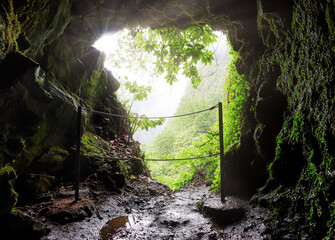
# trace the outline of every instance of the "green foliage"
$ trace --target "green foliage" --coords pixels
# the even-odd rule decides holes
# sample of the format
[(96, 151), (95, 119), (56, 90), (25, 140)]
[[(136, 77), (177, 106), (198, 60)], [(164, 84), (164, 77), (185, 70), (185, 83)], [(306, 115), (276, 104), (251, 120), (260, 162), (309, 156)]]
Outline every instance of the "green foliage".
[[(212, 187), (215, 192), (220, 188), (220, 173), (219, 156), (211, 156), (219, 152), (219, 129), (217, 112), (217, 108), (213, 111), (175, 119), (170, 121), (162, 133), (156, 137), (152, 145), (148, 147), (150, 152), (148, 158), (189, 158), (210, 156), (205, 158), (185, 161), (161, 162), (146, 162), (153, 176), (160, 181), (168, 185), (173, 189), (178, 189), (182, 186), (189, 183), (194, 177), (201, 176), (212, 181)], [(237, 73), (235, 65), (239, 55), (231, 49), (230, 55), (231, 59), (229, 66), (219, 66), (229, 72), (224, 74), (221, 73), (208, 78), (200, 84), (198, 89), (193, 91), (189, 88), (179, 104), (176, 114), (181, 114), (201, 110), (217, 104), (219, 101), (223, 101), (224, 133), (224, 138), (226, 150), (231, 146), (239, 143), (241, 124), (242, 126), (242, 105), (246, 100), (249, 88), (243, 77)]]
[(132, 36), (136, 45), (155, 56), (154, 64), (156, 73), (161, 74), (165, 73), (165, 78), (170, 85), (177, 80), (176, 74), (182, 69), (182, 74), (191, 79), (192, 84), (196, 87), (200, 84), (201, 80), (197, 70), (196, 65), (200, 61), (206, 65), (214, 60), (212, 52), (205, 48), (215, 41), (217, 37), (213, 32), (213, 30), (207, 25), (202, 27), (198, 26), (193, 26), (183, 30), (176, 28), (168, 28), (144, 31), (138, 28), (134, 30)]
[[(211, 67), (214, 57), (214, 53), (208, 49), (211, 44), (216, 41), (217, 37), (209, 26), (194, 26), (183, 30), (175, 28), (155, 29), (143, 29), (139, 27), (130, 31), (126, 30), (120, 33), (123, 38), (119, 38), (119, 45), (114, 54), (107, 57), (113, 69), (130, 69), (135, 72), (144, 69), (154, 69), (153, 76), (163, 75), (168, 83), (173, 84), (177, 79), (179, 72), (190, 79), (191, 83), (175, 114), (180, 114), (198, 111), (213, 106), (222, 100), (224, 107), (224, 125), (226, 146), (232, 145), (239, 142), (239, 134), (242, 121), (242, 105), (247, 96), (248, 86), (242, 76), (238, 75), (235, 66), (238, 57), (237, 53), (231, 52), (233, 60), (229, 66), (229, 74), (226, 73), (225, 57), (219, 60), (221, 66)], [(214, 154), (218, 152), (218, 134), (217, 111), (208, 112), (177, 119), (170, 121), (163, 133), (158, 136), (150, 150), (149, 157), (158, 158), (187, 158)], [(177, 189), (183, 185), (190, 182), (194, 175), (203, 173), (213, 180), (213, 187), (218, 188), (220, 183), (219, 174), (219, 165), (217, 157), (210, 157), (200, 160), (168, 162), (153, 162), (147, 163), (156, 178), (166, 183), (170, 184), (171, 188)], [(126, 75), (124, 86), (128, 92), (134, 95), (132, 100), (127, 99), (124, 103), (131, 116), (138, 116), (130, 111), (134, 100), (144, 100), (151, 88), (139, 85), (133, 81), (129, 81)], [(139, 128), (146, 129), (162, 124), (163, 120), (156, 122), (133, 118), (132, 123), (133, 132)], [(206, 81), (201, 81), (204, 76), (209, 77)], [(198, 71), (199, 64), (203, 67)], [(192, 87), (196, 89), (192, 91)]]
[[(151, 74), (157, 77), (163, 74), (168, 83), (172, 84), (177, 81), (177, 73), (181, 73), (190, 79), (194, 87), (200, 85), (201, 79), (195, 64), (200, 62), (205, 65), (213, 63), (213, 52), (207, 49), (208, 46), (215, 41), (217, 37), (209, 26), (194, 26), (183, 30), (174, 27), (154, 30), (147, 28), (145, 29), (140, 27), (130, 30), (124, 30), (118, 34), (118, 46), (114, 53), (107, 56), (107, 60), (114, 70), (118, 69), (122, 71), (138, 72), (142, 70), (151, 70)], [(138, 84), (135, 80), (128, 80), (128, 76), (124, 76), (125, 81), (119, 76), (121, 83), (121, 91), (119, 95), (125, 97), (123, 104), (128, 111), (130, 116), (137, 117), (137, 113), (132, 113), (131, 109), (134, 101), (141, 101), (147, 99), (148, 95), (151, 91), (151, 87)], [(141, 119), (131, 118), (132, 133), (139, 129), (143, 129), (147, 130), (163, 124), (165, 119), (153, 120), (147, 119), (145, 115), (140, 115)], [(124, 88), (122, 93), (122, 87)]]
[(0, 215), (6, 214), (10, 212), (16, 204), (18, 195), (13, 188), (13, 183), (16, 179), (16, 173), (14, 169), (9, 165), (8, 164), (4, 166), (0, 165), (0, 195), (1, 193), (0, 204), (1, 208), (0, 211)]
[[(138, 120), (134, 120), (138, 122), (138, 123), (134, 125), (137, 126), (139, 129), (148, 131), (150, 127), (151, 128), (154, 128), (161, 125), (165, 122), (165, 118), (161, 118), (157, 120), (154, 120), (148, 119), (146, 115), (144, 114), (143, 114), (139, 116), (141, 118)], [(132, 131), (134, 133), (137, 129)]]
[(148, 131), (150, 127), (151, 128), (154, 128), (161, 125), (165, 122), (165, 118), (161, 118), (157, 120), (152, 120), (148, 118), (145, 114), (139, 115), (136, 113), (131, 112), (131, 109), (134, 101), (141, 101), (145, 99), (147, 99), (148, 95), (151, 91), (151, 86), (148, 86), (138, 85), (136, 81), (133, 82), (127, 81), (124, 84), (124, 85), (126, 89), (129, 93), (133, 94), (133, 98), (131, 103), (129, 106), (129, 100), (127, 100), (123, 102), (123, 106), (128, 110), (128, 113), (131, 118), (130, 117), (131, 127), (131, 134), (133, 134), (139, 129)]
[(245, 81), (243, 75), (239, 75), (236, 69), (235, 65), (238, 59), (238, 53), (232, 50), (231, 49), (230, 54), (232, 57), (232, 61), (229, 66), (229, 75), (225, 82), (224, 89), (223, 88), (225, 99), (221, 102), (223, 103), (224, 135), (225, 144), (228, 148), (233, 145), (238, 144), (240, 139), (240, 133), (241, 127), (243, 123), (242, 112), (242, 107), (246, 100), (249, 95), (249, 87), (247, 81)]
[(16, 174), (15, 171), (10, 165), (6, 164), (5, 166), (1, 166), (0, 171), (0, 176), (5, 178), (6, 180), (10, 180), (16, 178)]
[(149, 131), (149, 128), (154, 128), (161, 125), (165, 122), (165, 119), (163, 118), (156, 120), (149, 119), (145, 114), (139, 115), (138, 114), (131, 111), (132, 106), (134, 101), (142, 101), (146, 99), (147, 99), (148, 95), (151, 91), (151, 86), (138, 85), (136, 81), (132, 82), (128, 81), (125, 81), (124, 84), (125, 90), (129, 92), (127, 93), (133, 94), (133, 97), (130, 104), (130, 99), (127, 99), (121, 102), (122, 103), (124, 108), (128, 110), (128, 114), (131, 118), (130, 117), (131, 129), (131, 134), (134, 134), (138, 129), (145, 130)]
[(123, 38), (119, 43), (120, 44), (116, 54), (108, 56), (108, 59), (114, 68), (121, 68), (120, 62), (126, 62), (132, 70), (141, 69), (147, 69), (148, 63), (150, 63), (154, 70), (156, 76), (164, 74), (167, 82), (171, 84), (177, 81), (176, 75), (180, 72), (191, 80), (194, 87), (199, 86), (201, 79), (196, 66), (200, 62), (205, 65), (211, 64), (214, 59), (213, 52), (208, 49), (209, 45), (216, 41), (217, 37), (209, 26), (205, 26), (193, 26), (183, 30), (173, 27), (153, 30), (149, 28), (144, 29), (140, 27), (135, 28), (130, 31), (124, 30), (122, 34)]
[(146, 86), (138, 85), (136, 81), (135, 81), (132, 83), (128, 81), (124, 83), (125, 87), (129, 92), (130, 93), (134, 94), (134, 100), (141, 101), (145, 99), (147, 99), (148, 95), (151, 91), (151, 86)]

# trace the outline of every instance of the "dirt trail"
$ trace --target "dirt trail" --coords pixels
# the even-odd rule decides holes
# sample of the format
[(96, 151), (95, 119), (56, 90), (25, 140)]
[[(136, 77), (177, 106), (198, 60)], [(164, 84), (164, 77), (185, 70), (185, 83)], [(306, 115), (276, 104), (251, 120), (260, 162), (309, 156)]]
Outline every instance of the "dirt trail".
[[(123, 239), (202, 239), (272, 239), (268, 233), (269, 229), (264, 224), (268, 218), (265, 210), (257, 207), (252, 208), (248, 202), (230, 197), (226, 197), (226, 202), (222, 204), (218, 195), (214, 195), (206, 186), (188, 186), (176, 192), (171, 191), (166, 187), (147, 177), (140, 177), (131, 181), (131, 186), (122, 193), (109, 196), (83, 188), (81, 196), (83, 200), (91, 198), (92, 204), (87, 200), (86, 212), (91, 212), (90, 216), (78, 222), (63, 223), (51, 218), (44, 217), (52, 210), (51, 202), (43, 207), (31, 206), (30, 209), (35, 209), (36, 217), (45, 223), (50, 230), (49, 234), (44, 238), (45, 240), (88, 239), (92, 240)], [(63, 213), (59, 215), (61, 218), (67, 215)], [(69, 190), (68, 195), (73, 194)], [(63, 197), (67, 194), (63, 193)]]

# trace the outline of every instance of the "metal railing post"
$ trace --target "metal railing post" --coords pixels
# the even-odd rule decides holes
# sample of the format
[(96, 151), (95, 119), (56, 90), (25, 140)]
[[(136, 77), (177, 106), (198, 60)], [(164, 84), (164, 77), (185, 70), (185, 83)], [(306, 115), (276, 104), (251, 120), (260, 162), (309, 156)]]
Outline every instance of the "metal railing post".
[(224, 186), (224, 179), (223, 164), (224, 152), (224, 148), (223, 129), (223, 115), (222, 106), (222, 102), (219, 102), (218, 106), (219, 106), (218, 110), (219, 114), (219, 133), (220, 151), (220, 176), (221, 182), (220, 186), (221, 196), (221, 201), (222, 203), (225, 202)]
[(78, 108), (77, 119), (77, 128), (76, 143), (77, 147), (76, 145), (76, 168), (75, 166), (76, 171), (75, 190), (75, 201), (78, 201), (79, 199), (79, 192), (80, 174), (80, 154), (81, 136), (81, 120), (82, 108), (79, 104)]

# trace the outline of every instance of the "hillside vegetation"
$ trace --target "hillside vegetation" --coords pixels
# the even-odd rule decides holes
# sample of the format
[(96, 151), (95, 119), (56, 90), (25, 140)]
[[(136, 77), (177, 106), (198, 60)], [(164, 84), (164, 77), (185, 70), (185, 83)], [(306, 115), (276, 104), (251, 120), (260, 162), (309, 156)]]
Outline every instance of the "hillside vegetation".
[[(151, 145), (147, 147), (146, 158), (155, 159), (168, 159), (193, 158), (207, 156), (212, 156), (204, 158), (191, 160), (165, 161), (151, 161), (147, 163), (153, 177), (164, 183), (169, 185), (172, 189), (178, 189), (182, 186), (188, 183), (196, 176), (208, 179), (216, 192), (220, 187), (219, 156), (215, 155), (219, 152), (219, 134), (218, 111), (215, 107), (213, 110), (194, 115), (174, 119), (170, 120), (162, 133), (157, 136)], [(218, 48), (216, 55), (216, 64), (205, 68), (199, 68), (202, 81), (198, 88), (194, 89), (191, 85), (188, 86), (176, 112), (176, 115), (187, 113), (195, 112), (215, 106), (220, 102), (223, 102), (224, 132), (224, 136), (225, 148), (227, 149), (234, 145), (239, 143), (240, 131), (242, 123), (242, 105), (248, 94), (248, 84), (244, 81), (243, 76), (238, 74), (235, 67), (235, 63), (238, 57), (237, 53), (231, 50), (229, 54), (224, 52), (223, 48)]]

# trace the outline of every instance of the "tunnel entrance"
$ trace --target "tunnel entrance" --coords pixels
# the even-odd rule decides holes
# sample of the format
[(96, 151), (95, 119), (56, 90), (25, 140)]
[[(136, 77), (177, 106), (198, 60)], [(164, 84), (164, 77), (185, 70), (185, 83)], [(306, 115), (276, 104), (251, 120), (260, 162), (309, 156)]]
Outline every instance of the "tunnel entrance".
[[(223, 113), (224, 145), (228, 149), (239, 143), (242, 120), (242, 106), (246, 100), (248, 93), (248, 85), (241, 75), (237, 73), (235, 65), (239, 55), (232, 50), (225, 34), (219, 31), (214, 31), (208, 26), (202, 27), (190, 27), (186, 29), (167, 28), (163, 30), (154, 30), (138, 27), (130, 30), (126, 29), (114, 34), (106, 34), (93, 45), (106, 54), (105, 65), (121, 83), (118, 95), (131, 116), (168, 116), (194, 112), (214, 106), (219, 102), (223, 102)], [(146, 165), (150, 169), (152, 177), (169, 186), (173, 189), (178, 189), (187, 183), (206, 184), (216, 191), (220, 190), (220, 167), (218, 154), (220, 150), (219, 137), (219, 127), (217, 111), (211, 111), (195, 116), (190, 116), (186, 118), (161, 120), (161, 122), (147, 122), (143, 126), (143, 120), (132, 120), (132, 128), (135, 139), (141, 143), (141, 148), (146, 159), (154, 159), (158, 161), (147, 161)], [(163, 161), (168, 159), (184, 159), (179, 161)]]
[[(331, 238), (334, 234), (334, 168), (333, 164), (334, 156), (334, 82), (334, 2), (310, 0), (285, 1), (243, 0), (230, 1), (210, 0), (168, 0), (100, 0), (22, 1), (6, 0), (1, 4), (0, 17), (0, 69), (2, 82), (0, 88), (0, 133), (0, 170), (2, 197), (1, 225), (14, 234), (23, 234), (27, 231), (19, 231), (6, 221), (10, 218), (16, 221), (15, 226), (26, 226), (23, 219), (16, 215), (15, 206), (26, 199), (31, 200), (72, 179), (75, 118), (78, 105), (83, 104), (89, 109), (121, 115), (128, 114), (114, 94), (119, 85), (116, 77), (102, 67), (103, 56), (91, 46), (105, 32), (116, 32), (124, 28), (134, 29), (139, 25), (162, 31), (171, 28), (184, 30), (191, 26), (203, 27), (210, 25), (214, 30), (223, 31), (227, 34), (232, 47), (240, 55), (235, 65), (237, 76), (243, 76), (250, 89), (244, 105), (234, 105), (231, 100), (242, 100), (229, 91), (230, 111), (243, 106), (243, 122), (241, 126), (240, 143), (233, 144), (225, 156), (225, 188), (228, 195), (243, 195), (248, 199), (262, 186), (266, 184), (254, 201), (271, 207), (281, 226), (286, 225), (288, 229), (295, 231), (295, 235), (285, 238)], [(124, 176), (131, 178), (141, 170), (146, 170), (141, 159), (137, 158), (131, 163), (105, 160), (102, 148), (115, 149), (126, 148), (116, 154), (131, 150), (123, 143), (128, 141), (132, 131), (128, 120), (103, 116), (99, 118), (85, 113), (86, 131), (82, 139), (86, 148), (94, 151), (98, 155), (85, 160), (89, 175), (102, 179), (110, 191), (118, 191), (118, 187), (125, 186)], [(168, 136), (159, 144), (167, 148), (181, 145), (185, 151), (177, 152), (186, 155), (197, 154), (196, 150), (201, 149), (213, 154), (210, 144), (216, 135), (214, 126), (210, 130), (200, 123), (197, 127), (205, 129), (208, 144), (200, 143), (194, 148), (184, 147), (185, 139), (189, 141), (193, 124), (184, 124), (185, 129), (178, 130), (177, 138)], [(200, 87), (194, 67), (184, 69), (193, 77), (192, 83)], [(137, 144), (132, 151), (141, 157)], [(169, 81), (174, 82), (174, 74), (167, 74)], [(176, 61), (175, 53), (167, 60)], [(209, 59), (205, 52), (200, 59)], [(170, 51), (170, 46), (165, 46), (162, 50)], [(152, 44), (147, 44), (147, 49), (154, 48)], [(133, 30), (132, 35), (141, 36)], [(193, 118), (201, 123), (203, 119)], [(193, 169), (194, 164), (185, 169)], [(181, 170), (185, 165), (179, 164)]]

